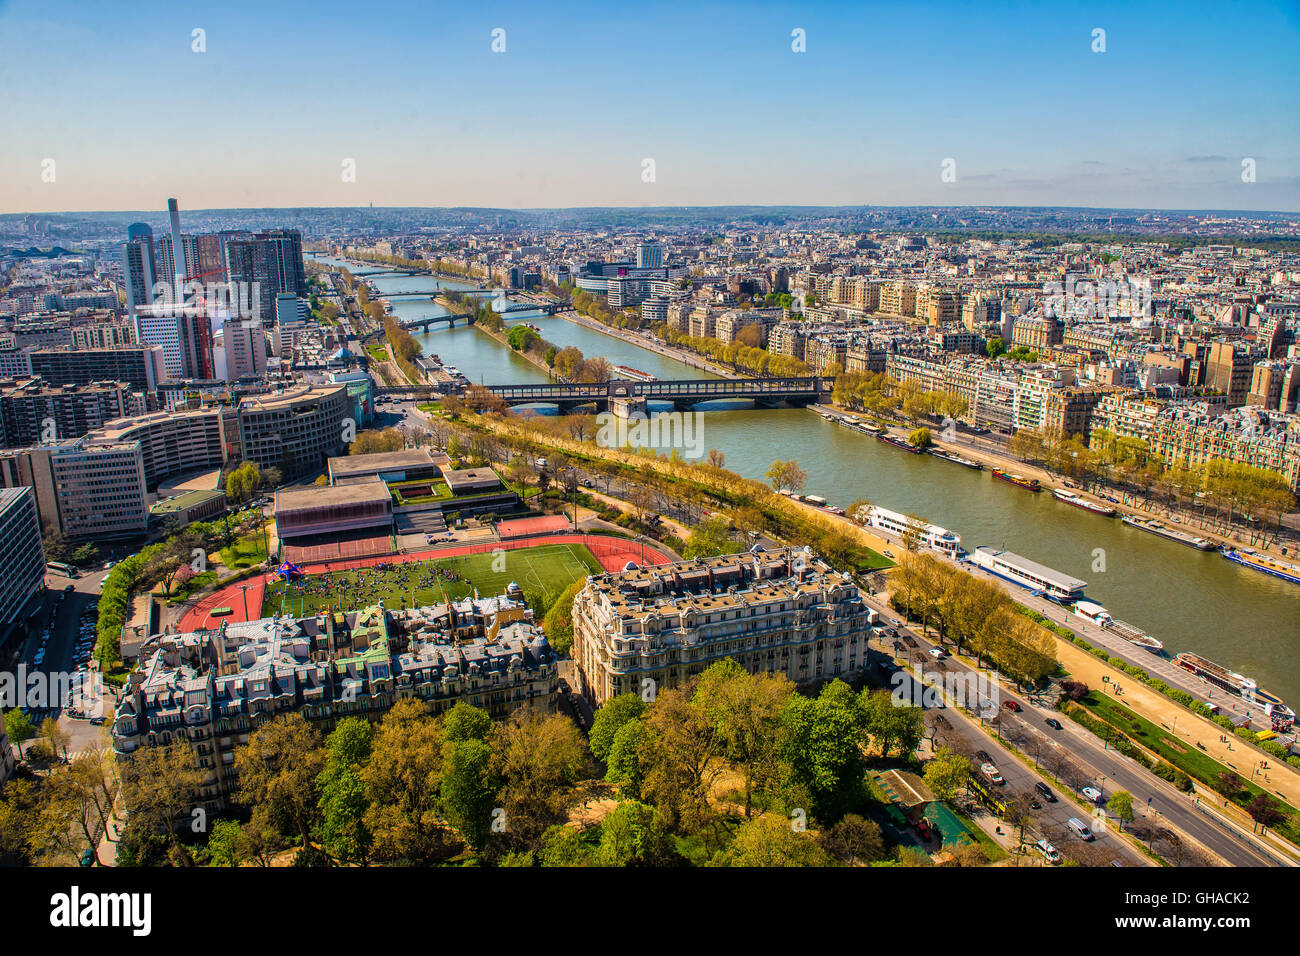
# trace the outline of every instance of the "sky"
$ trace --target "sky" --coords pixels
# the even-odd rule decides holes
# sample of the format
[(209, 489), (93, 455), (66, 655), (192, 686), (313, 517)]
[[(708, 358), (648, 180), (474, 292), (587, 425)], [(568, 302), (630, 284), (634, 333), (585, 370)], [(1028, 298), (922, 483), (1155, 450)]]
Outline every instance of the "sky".
[(0, 0), (0, 212), (157, 209), (175, 195), (183, 208), (396, 205), (528, 207), (766, 204), (1031, 205), (1300, 211), (1300, 3), (1001, 3), (769, 3), (355, 2), (187, 3)]

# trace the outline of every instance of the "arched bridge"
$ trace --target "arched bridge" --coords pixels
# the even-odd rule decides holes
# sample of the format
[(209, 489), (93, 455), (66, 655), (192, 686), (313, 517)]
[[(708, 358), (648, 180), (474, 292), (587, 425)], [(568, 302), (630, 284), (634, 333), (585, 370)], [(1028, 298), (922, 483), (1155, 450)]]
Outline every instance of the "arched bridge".
[[(689, 380), (644, 382), (621, 380), (598, 383), (573, 383), (494, 385), (485, 388), (510, 405), (542, 403), (554, 404), (565, 412), (584, 405), (595, 405), (598, 410), (608, 409), (611, 400), (641, 398), (649, 401), (670, 402), (678, 409), (685, 410), (703, 402), (731, 399), (749, 400), (762, 407), (774, 407), (784, 405), (805, 405), (820, 401), (833, 384), (832, 380), (819, 377)], [(376, 387), (376, 394), (425, 398), (435, 393), (447, 394), (455, 386)]]

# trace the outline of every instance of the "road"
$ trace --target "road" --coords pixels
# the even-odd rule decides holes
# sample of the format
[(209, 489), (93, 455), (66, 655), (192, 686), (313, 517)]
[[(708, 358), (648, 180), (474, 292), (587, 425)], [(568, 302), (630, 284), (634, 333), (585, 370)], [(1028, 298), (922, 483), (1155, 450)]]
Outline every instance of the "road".
[[(1029, 845), (1042, 836), (1066, 857), (1087, 865), (1107, 865), (1115, 861), (1124, 866), (1149, 866), (1153, 864), (1145, 855), (1112, 834), (1100, 832), (1092, 816), (1059, 790), (1059, 786), (1021, 761), (1000, 741), (989, 736), (976, 720), (954, 707), (941, 705), (939, 697), (926, 689), (905, 669), (891, 675), (893, 656), (887, 642), (878, 651), (870, 649), (872, 683), (884, 682), (885, 686), (905, 700), (927, 706), (926, 730), (934, 748), (946, 747), (969, 758), (977, 774), (985, 759), (978, 754), (987, 753), (1005, 781), (1002, 785), (987, 784), (998, 800), (1022, 802), (1030, 808), (1030, 819), (1024, 829), (1024, 841)], [(1014, 853), (1020, 842), (1018, 829), (1006, 823), (989, 835)], [(1066, 821), (1074, 816), (1084, 820), (1096, 833), (1095, 841), (1084, 841), (1069, 829)], [(912, 659), (925, 659), (924, 673), (941, 670), (940, 663), (922, 653)], [(1056, 799), (1053, 803), (1034, 787), (1041, 783)], [(1031, 858), (1042, 862), (1042, 857), (1031, 849)], [(915, 638), (910, 632), (902, 631), (902, 639)]]
[[(1016, 693), (1005, 680), (990, 687), (990, 694), (997, 706), (998, 716), (989, 721), (999, 735), (1013, 742), (1017, 749), (1051, 771), (1054, 776), (1073, 789), (1091, 785), (1102, 791), (1104, 801), (1116, 790), (1125, 789), (1133, 795), (1135, 808), (1154, 817), (1146, 822), (1153, 827), (1162, 821), (1213, 852), (1232, 866), (1272, 866), (1278, 864), (1249, 840), (1218, 825), (1195, 807), (1195, 800), (1108, 747), (1087, 730), (1064, 718), (1061, 731), (1049, 728), (1045, 720), (1060, 718), (1053, 701)], [(904, 639), (903, 658), (923, 666), (926, 672), (962, 675), (968, 687), (975, 678), (989, 679), (990, 672), (978, 669), (953, 657), (937, 662), (928, 652), (937, 645), (911, 628), (905, 627), (881, 603), (868, 599), (868, 604), (877, 607)], [(1007, 700), (1022, 708), (1018, 714), (1005, 707)], [(915, 648), (906, 644), (907, 638), (915, 642)]]

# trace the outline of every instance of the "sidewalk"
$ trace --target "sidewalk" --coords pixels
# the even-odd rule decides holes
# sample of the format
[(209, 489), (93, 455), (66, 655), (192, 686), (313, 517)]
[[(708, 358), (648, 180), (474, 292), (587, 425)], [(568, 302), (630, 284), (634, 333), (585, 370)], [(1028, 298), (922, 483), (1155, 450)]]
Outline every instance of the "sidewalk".
[[(1091, 654), (1074, 645), (1058, 639), (1058, 653), (1061, 665), (1074, 678), (1086, 682), (1089, 687), (1113, 695), (1117, 683), (1120, 689), (1119, 702), (1186, 741), (1190, 748), (1200, 749), (1238, 774), (1295, 807), (1300, 805), (1300, 774), (1274, 758), (1260, 753), (1219, 726), (1189, 711), (1165, 696), (1147, 687), (1135, 678), (1114, 669)], [(1262, 761), (1267, 763), (1267, 769), (1259, 769)]]

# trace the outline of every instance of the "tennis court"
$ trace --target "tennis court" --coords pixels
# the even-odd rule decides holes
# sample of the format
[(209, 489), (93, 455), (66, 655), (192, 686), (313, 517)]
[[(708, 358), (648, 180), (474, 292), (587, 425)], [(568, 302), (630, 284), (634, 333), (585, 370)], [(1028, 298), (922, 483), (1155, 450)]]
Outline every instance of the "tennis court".
[(282, 543), (283, 559), (295, 564), (314, 563), (342, 560), (393, 553), (392, 542), (389, 535), (362, 534), (346, 537), (333, 536), (316, 538), (301, 538)]

